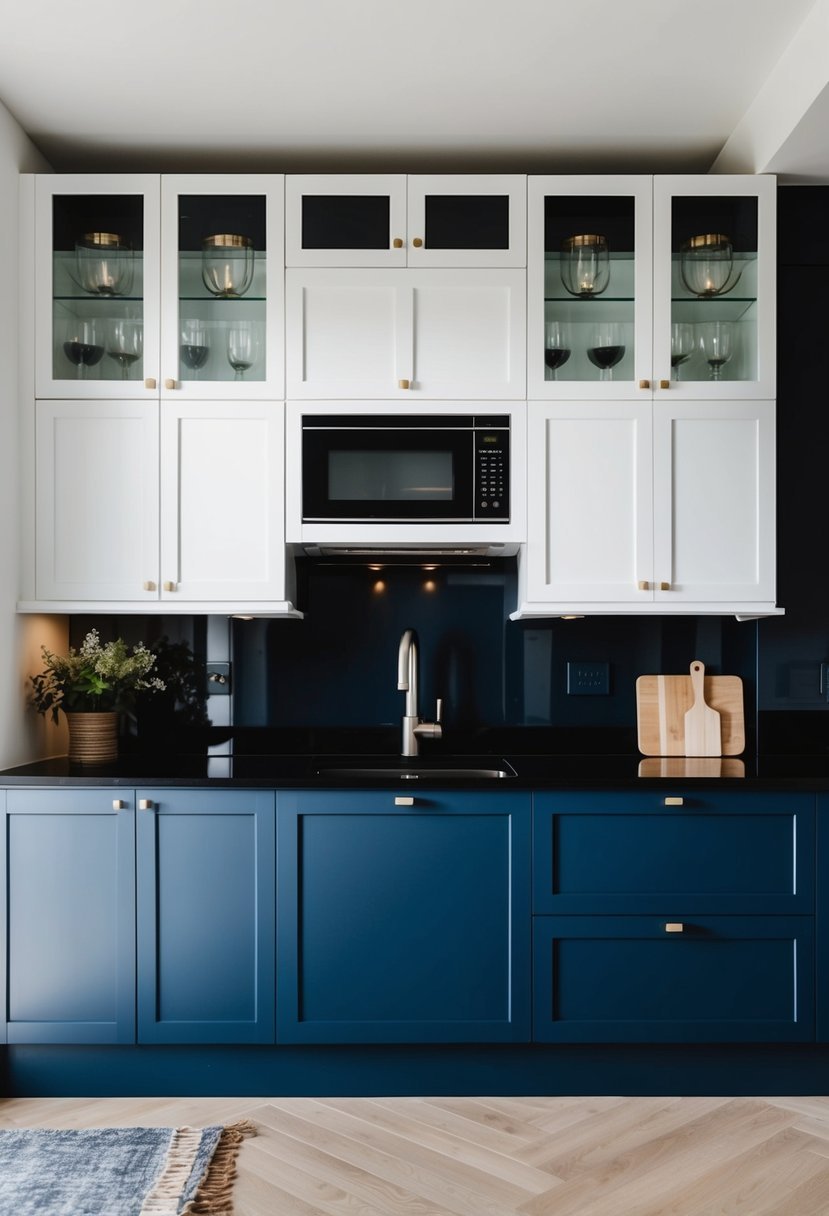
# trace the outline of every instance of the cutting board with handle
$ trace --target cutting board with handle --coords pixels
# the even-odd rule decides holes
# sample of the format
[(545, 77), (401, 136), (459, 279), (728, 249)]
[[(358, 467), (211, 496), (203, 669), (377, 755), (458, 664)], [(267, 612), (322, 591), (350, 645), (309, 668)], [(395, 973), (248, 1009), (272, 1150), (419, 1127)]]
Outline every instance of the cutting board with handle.
[[(695, 659), (690, 668), (697, 664), (702, 668), (702, 689), (705, 707), (719, 715), (719, 745), (710, 742), (713, 737), (713, 719), (709, 719), (709, 742), (705, 743), (705, 729), (702, 730), (703, 746), (717, 746), (717, 751), (686, 752), (686, 714), (694, 709), (696, 701), (691, 675), (643, 675), (636, 680), (636, 692), (639, 751), (648, 756), (722, 755), (728, 756), (741, 754), (745, 748), (745, 736), (742, 680), (736, 676), (710, 676), (704, 674), (704, 666)], [(699, 722), (692, 719), (692, 739), (698, 739)]]

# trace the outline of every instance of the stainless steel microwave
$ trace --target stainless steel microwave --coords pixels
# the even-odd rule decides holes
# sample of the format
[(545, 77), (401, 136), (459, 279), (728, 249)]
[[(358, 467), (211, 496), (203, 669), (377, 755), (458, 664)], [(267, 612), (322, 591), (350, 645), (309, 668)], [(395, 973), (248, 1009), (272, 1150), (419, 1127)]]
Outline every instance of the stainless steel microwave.
[(301, 496), (302, 524), (510, 524), (510, 472), (511, 420), (509, 414), (310, 414), (301, 417)]

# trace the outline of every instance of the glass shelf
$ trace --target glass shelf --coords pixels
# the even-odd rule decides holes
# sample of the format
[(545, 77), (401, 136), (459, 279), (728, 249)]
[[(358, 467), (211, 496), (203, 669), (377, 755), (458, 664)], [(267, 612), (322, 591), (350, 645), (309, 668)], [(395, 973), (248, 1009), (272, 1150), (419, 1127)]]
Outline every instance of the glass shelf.
[(183, 295), (178, 298), (181, 303), (215, 303), (224, 306), (231, 304), (262, 303), (266, 303), (266, 297), (262, 296), (252, 296), (246, 295), (242, 297), (219, 297), (206, 293), (203, 295)]
[(70, 295), (53, 295), (55, 302), (71, 303), (84, 302), (102, 305), (107, 307), (116, 306), (122, 303), (143, 303), (144, 296), (124, 295), (115, 296), (99, 295), (94, 295), (86, 293)]

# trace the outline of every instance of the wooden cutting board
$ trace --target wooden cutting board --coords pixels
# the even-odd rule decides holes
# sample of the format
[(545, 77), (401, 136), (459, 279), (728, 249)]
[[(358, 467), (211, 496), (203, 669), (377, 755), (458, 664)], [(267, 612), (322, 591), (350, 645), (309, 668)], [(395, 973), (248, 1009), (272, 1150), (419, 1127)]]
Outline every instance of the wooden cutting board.
[[(636, 680), (636, 695), (639, 751), (648, 756), (685, 756), (685, 715), (695, 702), (690, 675), (643, 675)], [(705, 703), (720, 714), (721, 738), (721, 756), (739, 755), (745, 748), (745, 736), (742, 680), (736, 676), (706, 676), (704, 680)]]

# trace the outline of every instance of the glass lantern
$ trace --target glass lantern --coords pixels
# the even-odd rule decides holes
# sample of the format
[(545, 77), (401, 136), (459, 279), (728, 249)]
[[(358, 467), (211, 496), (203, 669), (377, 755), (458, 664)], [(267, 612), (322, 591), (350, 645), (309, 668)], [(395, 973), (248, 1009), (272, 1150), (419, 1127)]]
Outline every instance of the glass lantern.
[(718, 233), (708, 233), (692, 237), (680, 246), (680, 271), (683, 283), (687, 290), (699, 298), (709, 298), (727, 293), (739, 282), (741, 272), (734, 273), (734, 257), (732, 243), (728, 236)]
[(608, 243), (605, 236), (594, 234), (578, 234), (568, 238), (562, 243), (561, 258), (561, 276), (563, 284), (568, 293), (576, 297), (591, 298), (600, 294), (606, 289), (609, 283), (610, 272)]
[(104, 297), (128, 295), (132, 289), (134, 268), (133, 249), (119, 234), (108, 232), (88, 232), (75, 243), (75, 268), (78, 285), (89, 294)]
[(244, 235), (224, 233), (208, 236), (202, 243), (202, 278), (205, 288), (213, 295), (219, 298), (237, 298), (245, 294), (253, 283), (254, 265), (254, 247), (251, 239)]

